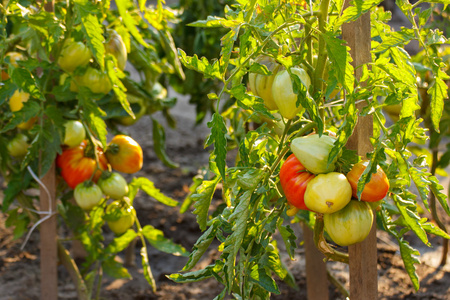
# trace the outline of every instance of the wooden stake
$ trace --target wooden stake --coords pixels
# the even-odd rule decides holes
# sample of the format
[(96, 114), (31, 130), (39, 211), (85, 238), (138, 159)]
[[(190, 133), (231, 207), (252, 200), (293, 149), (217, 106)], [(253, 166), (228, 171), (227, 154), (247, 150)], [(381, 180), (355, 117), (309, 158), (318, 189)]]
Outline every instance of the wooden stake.
[[(40, 257), (41, 261), (40, 265), (41, 269), (41, 300), (57, 300), (58, 296), (57, 289), (57, 265), (58, 261), (57, 246), (57, 220), (55, 214), (41, 224), (40, 225)], [(56, 187), (55, 166), (54, 162), (49, 170), (42, 179), (42, 183), (46, 186), (47, 190), (42, 187), (40, 189), (40, 207), (41, 211), (48, 211), (51, 209), (52, 213), (56, 211)], [(46, 215), (41, 216), (45, 217)]]
[(317, 249), (314, 243), (313, 238), (313, 231), (304, 223), (302, 224), (304, 241), (305, 251), (306, 273), (307, 295), (308, 300), (329, 300), (328, 282), (326, 264), (324, 261), (325, 256)]
[[(355, 245), (349, 246), (350, 298), (351, 300), (373, 300), (377, 299), (377, 250), (376, 227), (376, 221), (374, 218), (372, 229), (366, 240)], [(371, 61), (370, 46), (371, 46), (370, 13), (365, 13), (359, 20), (343, 26), (343, 38), (351, 49), (356, 78), (361, 78), (362, 69), (357, 67), (363, 64)], [(346, 145), (350, 149), (357, 150), (358, 155), (366, 158), (366, 154), (372, 150), (372, 146), (369, 139), (373, 136), (373, 120), (371, 115), (364, 117), (359, 117), (356, 127), (353, 134)], [(365, 104), (362, 103), (356, 107), (361, 111)], [(346, 0), (345, 7), (349, 5), (350, 0)]]

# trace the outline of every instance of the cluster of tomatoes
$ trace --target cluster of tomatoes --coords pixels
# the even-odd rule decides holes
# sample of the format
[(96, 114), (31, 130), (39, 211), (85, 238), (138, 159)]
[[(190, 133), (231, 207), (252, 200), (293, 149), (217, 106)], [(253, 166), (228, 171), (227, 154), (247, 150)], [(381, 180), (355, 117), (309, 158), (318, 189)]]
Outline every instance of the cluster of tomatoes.
[(56, 163), (62, 177), (69, 187), (74, 189), (74, 198), (77, 204), (84, 210), (90, 210), (102, 202), (104, 196), (114, 201), (106, 207), (108, 225), (115, 234), (122, 234), (134, 224), (135, 216), (133, 208), (127, 199), (129, 188), (126, 180), (119, 172), (130, 174), (135, 173), (141, 169), (143, 164), (143, 151), (139, 144), (127, 135), (115, 135), (104, 150), (95, 139), (86, 139), (86, 134), (83, 124), (76, 120), (70, 120), (65, 125), (64, 148), (61, 154), (57, 156)]
[(369, 203), (380, 201), (387, 195), (389, 188), (389, 182), (382, 168), (378, 167), (376, 173), (372, 174), (370, 181), (364, 187), (359, 201), (357, 195), (357, 187), (359, 179), (368, 165), (368, 161), (360, 161), (354, 165), (349, 172), (345, 174), (335, 171), (335, 162), (328, 163), (329, 154), (336, 140), (333, 136), (313, 134), (292, 140), (291, 147), (292, 153), (284, 162), (280, 170), (280, 183), (288, 202), (291, 207), (287, 214), (293, 215), (299, 210), (307, 210), (317, 213), (323, 214), (324, 226), (328, 234), (335, 243), (342, 246), (346, 246), (363, 241), (370, 232), (373, 221), (373, 212)]

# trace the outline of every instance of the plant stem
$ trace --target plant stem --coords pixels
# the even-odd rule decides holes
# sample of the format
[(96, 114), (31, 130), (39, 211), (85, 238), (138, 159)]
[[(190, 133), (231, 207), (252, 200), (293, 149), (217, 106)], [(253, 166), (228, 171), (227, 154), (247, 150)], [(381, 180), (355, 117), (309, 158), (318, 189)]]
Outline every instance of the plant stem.
[(318, 250), (324, 254), (330, 260), (342, 262), (348, 264), (349, 262), (349, 258), (348, 254), (336, 250), (331, 247), (327, 242), (324, 236), (324, 227), (323, 214), (317, 213), (316, 216), (316, 221), (314, 227), (314, 242)]
[(319, 49), (317, 63), (315, 67), (314, 77), (313, 78), (314, 94), (319, 91), (323, 89), (323, 83), (322, 79), (327, 61), (327, 57), (326, 44), (324, 39), (322, 35), (325, 31), (326, 24), (328, 19), (328, 11), (330, 0), (322, 0), (320, 7), (320, 13), (318, 18), (319, 32), (320, 30), (319, 39)]

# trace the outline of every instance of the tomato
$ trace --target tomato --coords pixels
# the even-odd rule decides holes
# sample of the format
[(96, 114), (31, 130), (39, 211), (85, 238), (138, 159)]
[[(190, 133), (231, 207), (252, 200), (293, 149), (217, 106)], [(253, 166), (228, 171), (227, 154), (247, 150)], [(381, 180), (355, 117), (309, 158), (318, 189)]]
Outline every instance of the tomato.
[(78, 67), (82, 66), (86, 66), (89, 62), (91, 58), (91, 52), (85, 44), (81, 42), (77, 42), (71, 39), (65, 41), (64, 45), (58, 58), (58, 65), (65, 71), (70, 73), (74, 71)]
[(112, 168), (120, 172), (131, 174), (137, 172), (142, 168), (143, 162), (143, 153), (142, 149), (138, 143), (130, 137), (125, 135), (116, 135), (111, 141), (108, 145), (106, 152), (106, 156)]
[(351, 200), (344, 208), (334, 213), (324, 215), (324, 227), (328, 234), (335, 243), (341, 246), (346, 246), (361, 242), (367, 237), (371, 229), (373, 222), (373, 212), (367, 202), (363, 202), (356, 200)]
[(306, 136), (299, 137), (292, 140), (290, 147), (292, 151), (299, 160), (306, 168), (309, 171), (315, 174), (326, 173), (334, 171), (335, 167), (335, 162), (337, 159), (334, 161), (327, 167), (327, 163), (329, 155), (334, 144), (336, 140), (336, 138), (326, 135), (319, 136), (318, 134), (314, 134)]
[[(370, 181), (365, 185), (361, 195), (361, 200), (369, 202), (376, 202), (383, 199), (387, 194), (390, 186), (386, 175), (382, 168), (381, 169), (378, 165), (376, 173), (372, 174)], [(366, 159), (365, 161), (361, 161), (355, 164), (347, 175), (347, 178), (351, 185), (353, 194), (353, 197), (357, 198), (357, 187), (359, 179), (369, 163)]]
[[(272, 87), (272, 93), (274, 101), (278, 108), (282, 116), (288, 119), (292, 119), (299, 113), (302, 108), (301, 106), (297, 106), (297, 97), (298, 95), (294, 93), (292, 85), (291, 77), (287, 70), (283, 70), (278, 72), (274, 79)], [(311, 82), (310, 78), (306, 71), (299, 67), (292, 67), (290, 70), (293, 75), (297, 75), (305, 87), (309, 89)]]
[(82, 86), (88, 87), (93, 93), (101, 93), (106, 94), (110, 92), (112, 88), (112, 85), (110, 80), (106, 73), (104, 73), (100, 70), (90, 67), (86, 71), (82, 76), (78, 78), (77, 83)]
[(27, 136), (21, 133), (18, 133), (7, 145), (7, 149), (9, 154), (14, 157), (22, 157), (26, 155), (28, 151), (29, 145)]
[(76, 186), (74, 190), (74, 198), (77, 204), (84, 210), (90, 210), (94, 207), (99, 204), (102, 199), (103, 194), (99, 186), (92, 182), (88, 180), (81, 183)]
[(139, 97), (135, 96), (131, 94), (127, 94), (127, 99), (135, 115), (135, 116), (134, 120), (131, 116), (128, 115), (114, 118), (115, 121), (120, 124), (125, 126), (129, 126), (134, 124), (135, 123), (146, 113), (147, 107), (143, 99)]
[(278, 72), (282, 66), (270, 57), (266, 56), (258, 56), (255, 61), (258, 63), (266, 66), (268, 70), (273, 73), (270, 75), (266, 75), (255, 73), (249, 73), (249, 85), (250, 89), (255, 96), (261, 97), (264, 101), (265, 106), (270, 110), (274, 110), (278, 108), (273, 98), (272, 91), (272, 85), (275, 77)]
[(65, 128), (64, 133), (64, 137), (63, 144), (68, 146), (70, 148), (80, 145), (86, 137), (86, 133), (85, 129), (83, 125), (80, 121), (76, 120), (68, 120), (64, 125)]
[(118, 173), (114, 172), (103, 172), (102, 176), (99, 178), (98, 183), (104, 194), (108, 196), (113, 199), (120, 199), (127, 195), (129, 190), (127, 183), (124, 177)]
[(305, 167), (301, 164), (294, 154), (291, 154), (286, 160), (281, 167), (280, 172), (280, 183), (288, 202), (293, 206), (300, 209), (307, 210), (309, 209), (305, 206), (304, 197), (305, 191), (309, 182), (315, 177), (315, 175), (307, 171)]
[(106, 53), (110, 53), (111, 54), (116, 58), (119, 69), (123, 71), (125, 69), (127, 60), (127, 51), (126, 46), (122, 38), (115, 30), (109, 29), (107, 30), (109, 36), (107, 42), (106, 40), (105, 49)]
[(351, 186), (344, 174), (336, 172), (331, 172), (326, 174), (320, 174), (313, 178), (307, 185), (304, 197), (305, 205), (311, 210), (320, 213), (327, 214), (336, 212), (346, 206), (351, 199), (352, 195), (352, 191)]
[[(20, 111), (23, 107), (24, 105), (23, 103), (28, 101), (30, 96), (27, 92), (16, 90), (13, 94), (9, 100), (9, 105), (12, 112)], [(21, 123), (17, 126), (18, 128), (27, 130), (31, 128), (33, 126), (37, 119), (37, 117), (34, 117), (25, 122)]]
[(127, 231), (134, 224), (135, 220), (135, 212), (134, 208), (123, 201), (115, 201), (107, 206), (105, 218), (107, 221), (108, 226), (116, 235), (120, 235)]
[(61, 170), (61, 175), (66, 182), (72, 189), (82, 182), (91, 179), (96, 182), (100, 176), (103, 170), (107, 170), (108, 163), (104, 153), (98, 146), (96, 150), (99, 162), (98, 167), (93, 152), (93, 147), (85, 139), (82, 143), (75, 147), (63, 150), (62, 154), (57, 156), (56, 163)]

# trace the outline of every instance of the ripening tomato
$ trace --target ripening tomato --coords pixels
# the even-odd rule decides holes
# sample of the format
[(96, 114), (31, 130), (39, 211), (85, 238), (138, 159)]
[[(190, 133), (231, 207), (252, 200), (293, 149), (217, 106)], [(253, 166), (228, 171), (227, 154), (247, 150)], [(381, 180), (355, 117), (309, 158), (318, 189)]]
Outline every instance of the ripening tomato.
[[(68, 185), (73, 189), (79, 184), (92, 178), (95, 183), (100, 176), (103, 170), (106, 170), (108, 166), (107, 160), (101, 148), (97, 147), (97, 155), (99, 162), (98, 167), (94, 154), (93, 146), (85, 140), (82, 143), (75, 147), (63, 150), (62, 154), (57, 156), (56, 163), (61, 170), (61, 175)], [(93, 177), (94, 171), (95, 175)]]
[(249, 73), (249, 85), (250, 89), (254, 95), (261, 97), (264, 101), (265, 106), (270, 110), (274, 110), (278, 108), (273, 98), (272, 91), (272, 87), (275, 76), (282, 67), (281, 65), (276, 62), (273, 58), (266, 56), (258, 56), (255, 61), (258, 63), (266, 66), (268, 70), (273, 73), (270, 75), (266, 75), (255, 73)]
[(122, 38), (116, 31), (112, 29), (108, 29), (107, 31), (108, 35), (108, 39), (105, 44), (105, 52), (111, 54), (116, 58), (119, 69), (123, 71), (125, 69), (127, 60), (127, 51), (126, 46)]
[(336, 212), (346, 206), (351, 199), (352, 195), (352, 191), (351, 186), (344, 174), (336, 172), (331, 172), (326, 174), (320, 174), (313, 178), (307, 185), (304, 197), (305, 205), (311, 210), (320, 213), (327, 214)]
[(143, 153), (142, 149), (138, 143), (130, 137), (125, 135), (116, 135), (111, 141), (108, 145), (105, 153), (108, 160), (112, 168), (120, 172), (131, 174), (137, 172), (142, 168), (143, 162)]
[(29, 145), (27, 136), (21, 133), (18, 133), (7, 145), (7, 149), (9, 154), (14, 157), (22, 157), (26, 155), (28, 151)]
[(299, 137), (292, 140), (290, 147), (292, 151), (303, 165), (305, 166), (307, 170), (315, 174), (333, 172), (335, 168), (335, 161), (333, 162), (327, 167), (328, 158), (332, 148), (337, 138), (326, 135), (311, 134), (307, 136)]
[(109, 172), (105, 171), (107, 172), (103, 172), (102, 176), (99, 178), (98, 183), (104, 194), (108, 196), (112, 199), (120, 199), (127, 195), (129, 190), (127, 183), (124, 177), (118, 173), (114, 172)]
[[(361, 200), (368, 202), (376, 202), (382, 200), (387, 194), (390, 186), (387, 177), (385, 173), (381, 167), (377, 166), (377, 170), (376, 173), (372, 174), (370, 181), (365, 185), (361, 195)], [(357, 187), (359, 179), (369, 163), (366, 159), (365, 161), (361, 161), (355, 164), (347, 175), (347, 178), (352, 188), (353, 197), (357, 198)]]
[[(273, 82), (272, 89), (272, 93), (274, 101), (283, 117), (288, 119), (292, 119), (299, 113), (303, 106), (297, 106), (297, 101), (298, 95), (294, 93), (292, 84), (291, 77), (287, 70), (283, 70), (278, 72)], [(298, 76), (301, 82), (306, 88), (308, 90), (311, 84), (311, 81), (309, 76), (305, 70), (299, 67), (292, 67), (290, 70), (293, 76)]]
[(129, 205), (124, 201), (115, 201), (107, 206), (106, 211), (105, 218), (107, 222), (108, 226), (116, 235), (120, 235), (127, 231), (130, 227), (131, 228), (135, 221), (135, 211), (133, 207)]
[(90, 67), (89, 67), (84, 74), (80, 77), (76, 77), (77, 83), (78, 85), (87, 87), (94, 93), (101, 93), (106, 94), (110, 92), (112, 88), (112, 85), (108, 75), (100, 70)]
[(81, 183), (76, 186), (74, 190), (74, 198), (77, 204), (84, 210), (90, 210), (94, 207), (99, 204), (102, 199), (103, 194), (99, 186), (92, 182), (88, 180)]
[(77, 146), (84, 140), (86, 136), (86, 132), (84, 126), (80, 121), (76, 120), (68, 120), (64, 125), (65, 130), (64, 131), (64, 137), (63, 144), (68, 146), (70, 148)]
[(367, 237), (370, 232), (373, 222), (373, 213), (368, 203), (356, 200), (351, 200), (344, 208), (334, 213), (324, 215), (324, 225), (325, 229), (333, 241), (340, 246), (346, 246), (361, 242)]
[(281, 167), (280, 172), (280, 183), (288, 202), (293, 206), (299, 209), (308, 210), (308, 208), (305, 204), (304, 197), (305, 191), (309, 182), (315, 177), (315, 175), (307, 171), (305, 167), (301, 164), (294, 154), (291, 154), (286, 160)]
[(77, 42), (72, 39), (67, 39), (64, 44), (59, 57), (58, 58), (58, 65), (65, 71), (70, 73), (74, 71), (78, 67), (82, 66), (86, 66), (89, 62), (91, 58), (91, 52), (85, 44), (81, 42)]

